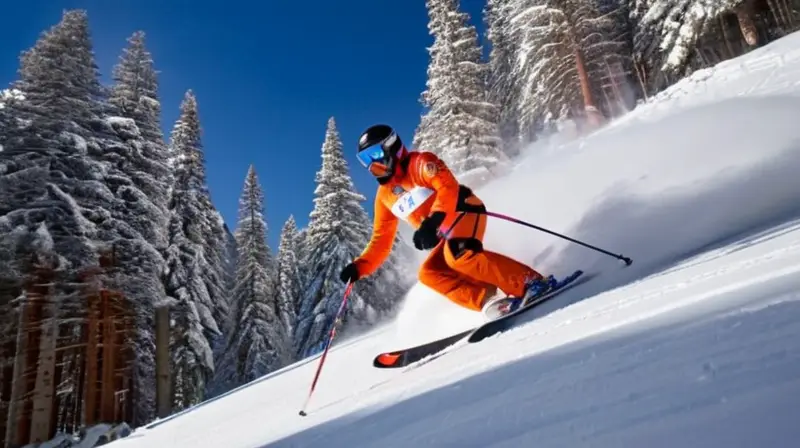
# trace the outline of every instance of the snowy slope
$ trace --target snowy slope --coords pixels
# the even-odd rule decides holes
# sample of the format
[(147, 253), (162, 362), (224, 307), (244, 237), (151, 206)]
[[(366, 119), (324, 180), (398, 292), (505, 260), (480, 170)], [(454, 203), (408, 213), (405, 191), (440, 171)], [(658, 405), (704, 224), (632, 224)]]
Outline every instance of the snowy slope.
[(632, 267), (544, 234), (492, 220), (486, 245), (533, 263), (543, 271), (563, 274), (579, 266), (602, 275), (546, 304), (524, 325), (478, 344), (460, 347), (438, 359), (406, 372), (374, 370), (370, 365), (373, 354), (464, 328), (477, 319), (419, 285), (411, 291), (398, 321), (367, 336), (337, 345), (329, 355), (306, 418), (298, 417), (318, 360), (304, 361), (176, 417), (149, 426), (114, 444), (123, 447), (386, 447), (583, 446), (624, 447), (795, 446), (800, 434), (800, 339), (800, 175), (800, 33), (691, 77), (596, 135), (557, 148), (532, 146), (514, 173), (479, 191), (488, 207), (588, 241), (634, 258)]

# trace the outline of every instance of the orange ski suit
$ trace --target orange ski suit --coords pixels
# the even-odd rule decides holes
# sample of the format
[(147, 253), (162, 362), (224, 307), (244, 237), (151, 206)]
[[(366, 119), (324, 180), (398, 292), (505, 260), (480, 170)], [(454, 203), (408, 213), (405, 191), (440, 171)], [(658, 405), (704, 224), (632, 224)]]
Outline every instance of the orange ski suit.
[(403, 219), (415, 229), (419, 228), (421, 222), (433, 212), (442, 211), (447, 215), (439, 228), (442, 235), (452, 227), (449, 234), (433, 248), (417, 274), (420, 282), (442, 294), (457, 304), (480, 312), (486, 298), (494, 294), (497, 288), (511, 296), (523, 296), (526, 281), (542, 277), (540, 273), (525, 265), (506, 256), (483, 249), (482, 242), (486, 227), (485, 207), (480, 199), (468, 188), (460, 184), (444, 163), (432, 152), (410, 152), (400, 163), (391, 180), (378, 188), (374, 204), (374, 225), (371, 240), (360, 256), (354, 261), (360, 277), (368, 276), (376, 271), (391, 252), (399, 220)]

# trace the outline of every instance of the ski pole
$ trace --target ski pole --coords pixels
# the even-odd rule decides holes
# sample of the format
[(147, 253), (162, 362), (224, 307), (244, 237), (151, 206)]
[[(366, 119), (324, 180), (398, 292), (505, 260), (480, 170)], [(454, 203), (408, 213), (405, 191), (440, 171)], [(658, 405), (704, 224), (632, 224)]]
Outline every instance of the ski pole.
[(486, 211), (486, 215), (501, 219), (532, 228), (558, 237), (610, 256), (617, 259), (624, 261), (627, 266), (632, 265), (632, 259), (624, 256), (620, 254), (618, 255), (598, 247), (586, 243), (569, 237), (546, 229), (512, 217), (498, 213)]
[(300, 416), (307, 416), (305, 410), (309, 403), (320, 374), (330, 346), (335, 336), (337, 324), (346, 307), (347, 301), (354, 284), (354, 282), (349, 282), (344, 292), (342, 302), (338, 310), (330, 331), (325, 347), (312, 382), (310, 390), (302, 409), (298, 412)]

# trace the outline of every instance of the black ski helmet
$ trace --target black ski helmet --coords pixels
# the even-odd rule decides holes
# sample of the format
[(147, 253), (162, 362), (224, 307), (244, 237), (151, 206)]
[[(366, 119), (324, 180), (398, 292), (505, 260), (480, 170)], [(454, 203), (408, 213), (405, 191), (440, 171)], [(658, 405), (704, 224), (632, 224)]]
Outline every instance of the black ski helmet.
[[(370, 127), (361, 134), (358, 143), (358, 158), (362, 165), (368, 168), (373, 175), (377, 178), (379, 183), (386, 183), (392, 176), (398, 163), (398, 159), (402, 157), (406, 151), (401, 139), (392, 127), (384, 124), (378, 124)], [(377, 146), (382, 150), (381, 157), (376, 157), (376, 153), (374, 150)], [(380, 170), (373, 168), (373, 165), (380, 166)]]

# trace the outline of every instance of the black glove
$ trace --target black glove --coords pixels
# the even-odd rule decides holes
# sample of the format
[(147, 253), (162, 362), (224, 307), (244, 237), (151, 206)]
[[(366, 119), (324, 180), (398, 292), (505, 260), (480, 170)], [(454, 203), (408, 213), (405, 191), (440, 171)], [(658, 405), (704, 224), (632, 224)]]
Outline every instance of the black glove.
[(426, 250), (434, 248), (439, 242), (441, 238), (438, 233), (438, 229), (447, 215), (443, 212), (435, 212), (423, 220), (419, 227), (415, 232), (413, 236), (414, 247), (419, 250)]
[(341, 271), (340, 276), (341, 281), (345, 283), (353, 282), (357, 281), (360, 275), (356, 266), (355, 263), (350, 263)]

